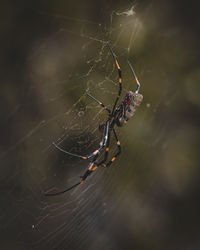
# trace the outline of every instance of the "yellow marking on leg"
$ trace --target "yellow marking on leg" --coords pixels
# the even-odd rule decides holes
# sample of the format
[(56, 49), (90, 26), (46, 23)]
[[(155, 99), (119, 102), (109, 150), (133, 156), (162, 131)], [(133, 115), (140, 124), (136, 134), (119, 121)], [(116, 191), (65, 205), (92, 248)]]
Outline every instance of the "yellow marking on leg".
[(98, 104), (102, 105), (102, 102), (98, 102)]
[(94, 164), (95, 163), (90, 163), (90, 165), (88, 169), (89, 170), (91, 170)]
[(120, 67), (117, 60), (115, 61), (116, 63), (116, 65), (119, 70), (120, 68)]
[(108, 148), (107, 146), (106, 151), (109, 151), (109, 147)]
[(93, 155), (95, 155), (100, 151), (98, 150), (97, 150), (93, 152)]
[(88, 158), (86, 157), (82, 157), (82, 159), (86, 160)]
[(117, 145), (120, 145), (120, 141), (117, 141)]
[(114, 162), (116, 158), (114, 157), (110, 160), (113, 162)]
[(84, 180), (80, 180), (80, 183), (83, 183)]
[(122, 78), (119, 78), (119, 83), (122, 83)]
[(95, 171), (98, 167), (99, 166), (95, 166), (92, 170), (93, 171)]
[(106, 164), (102, 164), (103, 167), (106, 167)]

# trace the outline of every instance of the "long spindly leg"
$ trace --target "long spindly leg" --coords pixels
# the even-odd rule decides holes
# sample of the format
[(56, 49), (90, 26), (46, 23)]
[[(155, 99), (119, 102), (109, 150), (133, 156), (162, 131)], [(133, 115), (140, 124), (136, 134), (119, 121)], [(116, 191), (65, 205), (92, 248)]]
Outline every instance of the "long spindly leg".
[(81, 183), (86, 180), (86, 178), (98, 168), (97, 164), (95, 162), (97, 158), (99, 155), (96, 155), (90, 163), (87, 170), (85, 172), (81, 177), (80, 183), (81, 181)]
[[(98, 152), (94, 157), (92, 161), (91, 161), (87, 170), (81, 178), (79, 182), (68, 188), (62, 191), (61, 191), (54, 193), (46, 193), (43, 195), (48, 196), (54, 196), (58, 195), (63, 194), (68, 191), (69, 191), (74, 188), (81, 184), (91, 173), (95, 171), (98, 167), (95, 163), (96, 160), (100, 152)], [(101, 140), (100, 145), (103, 149), (107, 144), (107, 142), (110, 135), (109, 134), (109, 122), (107, 122), (104, 131), (102, 141)]]
[(111, 113), (110, 109), (106, 107), (103, 103), (103, 102), (100, 101), (91, 95), (92, 94), (86, 93), (90, 98), (91, 98), (103, 108), (110, 114)]
[(113, 156), (113, 158), (106, 164), (102, 164), (103, 167), (109, 167), (116, 159), (120, 154), (121, 152), (120, 140), (119, 142), (115, 129), (113, 129), (113, 131), (116, 141), (118, 149), (117, 153)]
[(108, 140), (106, 146), (105, 152), (103, 160), (102, 160), (96, 165), (99, 166), (100, 166), (104, 164), (107, 160), (109, 152), (110, 138), (110, 134), (109, 132)]
[(120, 68), (119, 63), (116, 56), (113, 51), (109, 44), (109, 43), (107, 44), (110, 51), (112, 55), (115, 62), (116, 67), (118, 71), (119, 78), (118, 79), (119, 85), (118, 96), (116, 98), (112, 111), (112, 116), (114, 112), (118, 101), (122, 91), (122, 73)]
[(130, 62), (128, 60), (128, 64), (133, 75), (136, 81), (137, 85), (137, 87), (135, 93), (138, 93), (140, 88), (140, 84), (138, 79), (132, 66)]
[(102, 165), (102, 163), (106, 161), (108, 156), (109, 147), (110, 139), (110, 132), (108, 131), (106, 138), (106, 140), (104, 140), (103, 145), (104, 148), (106, 145), (106, 149), (105, 153), (104, 158), (100, 163), (96, 163), (96, 160), (98, 156), (95, 156), (91, 162), (87, 170), (84, 174), (85, 175), (81, 176), (81, 180), (83, 181), (93, 172), (101, 165)]
[(79, 182), (75, 184), (69, 188), (66, 189), (58, 192), (52, 193), (46, 193), (43, 195), (48, 196), (54, 196), (58, 195), (63, 194), (68, 191), (69, 191), (74, 188), (81, 184), (80, 180)]
[[(73, 156), (86, 160), (91, 158), (98, 154), (102, 149), (103, 147), (103, 143), (99, 143), (101, 144), (100, 145), (98, 149), (93, 152), (89, 155), (85, 156), (79, 155), (72, 153), (69, 152), (61, 148), (56, 144), (53, 142), (52, 144), (59, 150), (64, 153), (69, 155)], [(103, 135), (102, 142), (103, 142), (103, 141), (106, 137), (107, 140), (106, 136), (107, 136), (106, 134), (108, 134), (109, 126), (109, 122), (107, 122), (105, 127), (105, 135), (104, 135)], [(103, 137), (105, 136), (105, 138)]]

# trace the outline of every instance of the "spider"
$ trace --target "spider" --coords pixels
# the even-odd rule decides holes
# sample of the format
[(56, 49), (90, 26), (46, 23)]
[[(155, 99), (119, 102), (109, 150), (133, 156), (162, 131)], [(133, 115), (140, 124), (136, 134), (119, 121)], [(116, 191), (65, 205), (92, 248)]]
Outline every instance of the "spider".
[[(121, 103), (117, 106), (118, 101), (121, 95), (122, 89), (122, 75), (120, 66), (116, 56), (113, 51), (109, 44), (107, 44), (114, 61), (116, 67), (118, 72), (118, 77), (119, 87), (118, 94), (116, 98), (113, 106), (112, 111), (101, 102), (91, 95), (92, 94), (86, 93), (86, 94), (108, 112), (108, 117), (104, 124), (99, 125), (99, 129), (102, 133), (102, 138), (100, 142), (99, 147), (95, 151), (88, 155), (84, 156), (75, 154), (67, 151), (61, 148), (53, 142), (53, 144), (56, 148), (66, 154), (86, 160), (90, 160), (88, 168), (84, 174), (80, 177), (80, 181), (71, 187), (59, 192), (53, 193), (46, 193), (45, 196), (52, 196), (62, 194), (76, 187), (85, 181), (88, 176), (89, 176), (101, 166), (105, 168), (109, 167), (117, 158), (120, 155), (121, 151), (120, 141), (119, 140), (114, 126), (120, 127), (124, 126), (127, 122), (134, 114), (137, 107), (141, 104), (143, 97), (140, 93), (139, 95), (140, 84), (132, 66), (128, 60), (128, 64), (133, 75), (136, 81), (137, 85), (135, 92), (131, 91), (128, 91), (125, 96)], [(111, 133), (113, 133), (115, 138), (118, 150), (116, 154), (108, 161), (107, 160), (109, 152), (109, 149)], [(98, 158), (100, 154), (105, 147), (104, 158), (98, 162)]]

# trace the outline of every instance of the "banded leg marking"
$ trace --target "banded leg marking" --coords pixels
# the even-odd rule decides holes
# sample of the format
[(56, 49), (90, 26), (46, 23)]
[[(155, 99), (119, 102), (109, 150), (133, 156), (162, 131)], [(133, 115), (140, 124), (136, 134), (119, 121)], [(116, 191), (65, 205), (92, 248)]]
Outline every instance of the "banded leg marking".
[(103, 167), (109, 167), (116, 159), (120, 154), (121, 152), (121, 148), (120, 141), (118, 139), (115, 129), (113, 129), (114, 137), (115, 135), (116, 142), (118, 149), (117, 153), (116, 153), (110, 161), (106, 164), (102, 164)]
[(106, 107), (103, 103), (104, 102), (102, 102), (98, 100), (90, 94), (89, 93), (85, 93), (91, 98), (103, 108), (110, 114), (111, 113), (110, 109)]
[(114, 112), (118, 101), (122, 91), (122, 74), (121, 69), (119, 65), (119, 63), (116, 56), (113, 51), (109, 44), (109, 43), (107, 44), (110, 51), (114, 60), (116, 67), (118, 71), (118, 79), (119, 85), (118, 96), (116, 98), (112, 111), (112, 116)]

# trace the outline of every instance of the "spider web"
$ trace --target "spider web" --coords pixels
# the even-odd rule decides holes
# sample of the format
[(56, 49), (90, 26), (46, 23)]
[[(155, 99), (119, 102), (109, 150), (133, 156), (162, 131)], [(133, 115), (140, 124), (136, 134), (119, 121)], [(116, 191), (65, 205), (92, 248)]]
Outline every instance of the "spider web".
[[(198, 127), (186, 124), (180, 128), (175, 120), (169, 121), (172, 116), (169, 111), (177, 99), (180, 100), (180, 86), (175, 86), (176, 81), (180, 81), (180, 74), (169, 76), (168, 73), (175, 73), (169, 68), (162, 68), (174, 60), (173, 51), (166, 55), (163, 49), (151, 51), (152, 40), (156, 32), (160, 31), (164, 28), (156, 24), (152, 12), (152, 2), (142, 2), (121, 6), (101, 11), (102, 16), (90, 16), (90, 18), (77, 18), (65, 11), (55, 12), (53, 7), (47, 10), (36, 8), (33, 13), (41, 18), (49, 21), (52, 31), (32, 43), (26, 55), (26, 71), (24, 84), (16, 105), (7, 112), (5, 124), (15, 121), (16, 126), (12, 135), (3, 139), (5, 144), (1, 153), (2, 169), (1, 181), (2, 185), (1, 196), (2, 211), (1, 222), (3, 235), (2, 239), (3, 249), (116, 249), (159, 249), (157, 241), (163, 240), (166, 244), (171, 237), (170, 230), (174, 227), (166, 220), (176, 217), (164, 200), (171, 201), (172, 197), (183, 196), (191, 183), (195, 181), (196, 163), (182, 173), (183, 179), (179, 180), (179, 172), (181, 165), (187, 163), (187, 157), (176, 164), (176, 171), (169, 167), (168, 154), (172, 159), (189, 150), (184, 141), (189, 141), (191, 145), (196, 145), (195, 135)], [(123, 87), (122, 98), (128, 90), (135, 90), (136, 84), (127, 63), (130, 60), (141, 83), (141, 92), (144, 96), (144, 100), (134, 116), (125, 127), (117, 130), (122, 147), (122, 153), (110, 169), (100, 168), (81, 185), (64, 195), (45, 198), (44, 193), (64, 190), (77, 182), (88, 166), (88, 162), (63, 154), (52, 146), (53, 141), (68, 151), (86, 156), (97, 148), (101, 138), (98, 126), (107, 119), (107, 113), (86, 95), (87, 91), (111, 109), (118, 93), (118, 76), (112, 57), (106, 44), (108, 41), (118, 58), (122, 71)], [(164, 34), (166, 41), (174, 35), (179, 40), (178, 30), (169, 30)], [(190, 90), (189, 102), (199, 106), (195, 93)], [(172, 141), (175, 134), (182, 145), (176, 156), (172, 151), (180, 147)], [(116, 151), (116, 143), (112, 137), (109, 160)], [(198, 78), (198, 73), (192, 71), (194, 86)], [(177, 118), (180, 123), (185, 119), (181, 115)], [(188, 77), (185, 81), (185, 88), (188, 89)], [(181, 112), (182, 108), (177, 107), (176, 112)], [(198, 157), (193, 151), (192, 158)], [(180, 45), (178, 41), (175, 48), (178, 49)], [(187, 54), (181, 59), (186, 60)], [(168, 132), (173, 126), (173, 132)], [(13, 240), (9, 242), (10, 234)], [(157, 20), (163, 19), (158, 15)], [(169, 154), (165, 152), (167, 147)]]
[[(53, 92), (51, 100), (55, 106), (55, 111), (59, 110), (55, 105), (59, 105), (62, 110), (59, 115), (53, 117), (52, 125), (60, 124), (53, 129), (57, 131), (52, 140), (73, 152), (80, 154), (87, 154), (93, 151), (97, 147), (101, 136), (98, 130), (98, 125), (107, 119), (107, 114), (90, 99), (86, 96), (86, 92), (90, 93), (98, 99), (104, 102), (110, 109), (114, 103), (118, 90), (117, 72), (113, 63), (113, 59), (106, 45), (109, 42), (117, 54), (123, 68), (126, 84), (123, 89), (123, 94), (131, 87), (135, 89), (136, 85), (130, 71), (128, 73), (127, 60), (131, 51), (134, 51), (134, 40), (137, 39), (137, 32), (140, 28), (141, 23), (134, 10), (134, 5), (128, 11), (118, 12), (113, 11), (110, 15), (110, 19), (108, 24), (95, 23), (85, 20), (78, 20), (56, 15), (56, 18), (65, 19), (68, 21), (66, 25), (61, 24), (61, 28), (45, 44), (46, 49), (42, 48), (44, 54), (48, 49), (48, 54), (54, 62), (54, 54), (56, 60), (66, 68), (67, 72), (62, 75), (56, 73), (56, 81), (53, 79)], [(56, 197), (50, 200), (43, 199), (46, 205), (41, 218), (42, 222), (37, 222), (35, 226), (43, 229), (45, 233), (35, 245), (43, 248), (47, 243), (54, 249), (79, 249), (83, 248), (92, 249), (98, 249), (100, 244), (102, 249), (106, 247), (108, 249), (117, 247), (109, 240), (106, 223), (115, 203), (111, 202), (111, 196), (116, 195), (115, 189), (117, 189), (118, 184), (116, 178), (117, 173), (117, 169), (106, 172), (99, 170), (89, 179), (85, 185), (72, 191), (64, 197)], [(51, 157), (56, 159), (46, 170), (45, 190), (51, 191), (55, 191), (61, 190), (76, 183), (80, 175), (88, 168), (88, 163), (62, 154), (49, 146), (43, 151), (48, 154), (51, 150)], [(52, 220), (55, 228), (47, 231), (45, 222), (49, 220), (47, 216), (47, 211), (51, 222)], [(115, 147), (111, 147), (110, 158), (116, 150)], [(69, 100), (69, 96), (73, 96), (73, 99), (69, 101), (69, 105), (66, 104), (66, 100)], [(56, 54), (52, 49), (56, 42)], [(128, 138), (121, 139), (123, 145)], [(78, 27), (74, 29), (74, 23), (78, 23)], [(53, 189), (48, 189), (53, 183)], [(61, 54), (61, 59), (56, 55)], [(43, 64), (39, 65), (40, 71)], [(63, 216), (67, 219), (63, 222)], [(96, 240), (90, 241), (91, 237)], [(120, 166), (116, 163), (116, 168)], [(63, 59), (65, 63), (61, 63)], [(70, 67), (66, 67), (66, 63)], [(54, 91), (57, 91), (56, 96)]]

